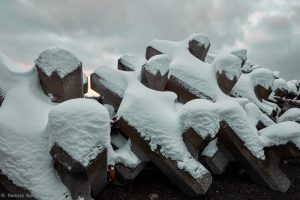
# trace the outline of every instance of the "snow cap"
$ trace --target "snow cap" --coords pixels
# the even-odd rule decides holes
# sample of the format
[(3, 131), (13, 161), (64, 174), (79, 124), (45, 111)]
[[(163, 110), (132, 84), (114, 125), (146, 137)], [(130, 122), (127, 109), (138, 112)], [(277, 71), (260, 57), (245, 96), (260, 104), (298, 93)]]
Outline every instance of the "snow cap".
[(272, 71), (268, 69), (264, 68), (257, 68), (251, 72), (251, 78), (255, 86), (259, 85), (265, 88), (266, 89), (272, 88), (275, 78)]
[(235, 78), (239, 78), (241, 74), (241, 62), (242, 62), (237, 56), (230, 54), (222, 54), (224, 55), (217, 56), (213, 62), (212, 61), (212, 65), (216, 71), (220, 73), (225, 72), (226, 77), (231, 80), (232, 80)]
[(207, 100), (201, 99), (197, 99), (187, 102), (179, 111), (179, 117), (182, 124), (183, 132), (190, 128), (192, 128), (203, 138), (207, 137), (209, 134), (212, 138), (215, 136), (219, 129), (219, 111), (217, 106), (213, 103)]
[(66, 101), (58, 105), (50, 111), (47, 129), (50, 139), (50, 148), (56, 143), (66, 151), (70, 155), (84, 166), (88, 165), (90, 160), (97, 156), (100, 149), (96, 147), (106, 147), (108, 142), (110, 139), (110, 119), (109, 114), (105, 107), (100, 104), (95, 100), (91, 99), (78, 99), (80, 98)]
[(36, 66), (40, 68), (47, 76), (51, 76), (55, 71), (62, 78), (64, 77), (75, 70), (81, 65), (81, 61), (73, 54), (67, 50), (57, 47), (52, 47), (54, 48), (45, 49), (47, 50), (43, 51), (35, 61)]
[(156, 75), (159, 71), (161, 75), (163, 75), (167, 73), (170, 67), (171, 60), (170, 56), (169, 56), (165, 54), (160, 54), (152, 57), (147, 61), (144, 67), (145, 67), (145, 69), (155, 75)]
[(204, 48), (207, 49), (210, 44), (210, 41), (208, 36), (202, 33), (192, 33), (194, 34), (189, 35), (186, 40), (187, 44), (190, 41), (194, 40), (202, 44), (203, 46), (204, 44)]
[(287, 90), (288, 92), (288, 86), (287, 82), (283, 79), (281, 78), (277, 78), (279, 79), (275, 79), (274, 82), (272, 89), (274, 91), (277, 89), (283, 90)]

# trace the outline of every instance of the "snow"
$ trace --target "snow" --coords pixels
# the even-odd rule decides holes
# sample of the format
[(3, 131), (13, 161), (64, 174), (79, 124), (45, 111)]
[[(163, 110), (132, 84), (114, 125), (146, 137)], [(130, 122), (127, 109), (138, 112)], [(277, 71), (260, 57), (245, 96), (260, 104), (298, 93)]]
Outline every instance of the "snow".
[(95, 73), (101, 77), (100, 81), (103, 85), (111, 90), (120, 96), (123, 97), (124, 92), (127, 86), (127, 81), (125, 76), (127, 76), (124, 74), (128, 74), (131, 72), (126, 72), (114, 69), (110, 67), (106, 66), (101, 66), (95, 70)]
[(146, 60), (147, 59), (137, 57), (137, 56), (129, 54), (127, 54), (123, 55), (120, 59), (120, 62), (124, 64), (126, 66), (130, 68), (130, 69), (134, 71), (137, 70), (141, 69), (141, 67), (145, 64)]
[(181, 121), (182, 127), (183, 128), (182, 132), (187, 131), (187, 129), (192, 128), (203, 138), (205, 138), (209, 136), (210, 135), (213, 139), (217, 133), (220, 127), (219, 126), (219, 111), (217, 106), (213, 103), (206, 100), (196, 99), (188, 102), (183, 106), (181, 108), (178, 112), (180, 121)]
[(280, 77), (280, 72), (279, 71), (275, 71), (274, 70), (273, 75), (276, 79), (279, 79)]
[(297, 94), (297, 88), (295, 82), (296, 81), (289, 81), (287, 82), (288, 88), (288, 92), (291, 93)]
[(131, 143), (130, 139), (126, 139), (121, 133), (115, 133), (111, 135), (111, 140), (113, 145), (117, 147), (117, 151), (116, 149), (115, 152), (114, 163), (121, 163), (125, 166), (131, 168), (133, 168), (137, 166), (141, 163), (141, 160), (132, 152), (131, 147)]
[(279, 123), (287, 121), (294, 121), (300, 123), (300, 109), (298, 108), (292, 108), (288, 110), (284, 113), (277, 119), (277, 123)]
[(245, 72), (249, 72), (248, 73), (252, 71), (252, 66), (254, 65), (250, 62), (252, 61), (246, 60), (245, 64), (242, 66), (242, 70)]
[(122, 147), (115, 151), (116, 155), (115, 162), (117, 163), (121, 163), (125, 166), (130, 168), (134, 168), (140, 164), (141, 162), (137, 156), (131, 151), (131, 142), (129, 139)]
[(169, 56), (164, 54), (159, 54), (161, 55), (156, 55), (152, 57), (148, 60), (144, 66), (146, 70), (155, 75), (159, 73), (163, 76), (164, 75), (168, 72), (169, 68), (169, 67), (171, 60)]
[(272, 93), (270, 94), (269, 99), (275, 102), (278, 101), (273, 97), (275, 97), (275, 93), (277, 89), (281, 90), (282, 91), (286, 91), (284, 90), (288, 91), (288, 86), (285, 80), (281, 78), (277, 78), (279, 79), (275, 79), (274, 82), (272, 89)]
[(274, 91), (277, 89), (284, 90), (288, 90), (288, 86), (286, 81), (284, 79), (280, 78), (276, 79), (275, 78), (274, 83), (272, 89)]
[(251, 102), (247, 104), (246, 105), (244, 109), (248, 116), (249, 120), (251, 124), (251, 125), (256, 127), (256, 126), (258, 123), (261, 117), (261, 112), (259, 108), (254, 104)]
[(202, 33), (194, 33), (190, 35), (189, 35), (187, 39), (186, 38), (186, 42), (190, 42), (188, 41), (194, 40), (203, 45), (206, 50), (208, 48), (210, 44), (210, 40), (209, 40), (208, 36)]
[(103, 106), (106, 108), (109, 114), (111, 120), (115, 115), (116, 114), (114, 108), (114, 107), (109, 104), (104, 104)]
[(231, 54), (235, 55), (236, 56), (242, 60), (243, 62), (243, 60), (246, 61), (247, 59), (247, 49), (245, 49), (239, 48), (241, 49), (237, 49), (231, 52)]
[[(190, 53), (186, 47), (186, 42), (188, 39), (183, 41), (177, 42), (154, 40), (148, 44), (163, 53), (168, 55), (171, 57), (171, 61), (169, 73), (169, 77), (172, 76), (176, 77), (181, 82), (187, 86), (189, 91), (197, 96), (208, 99), (212, 99), (215, 101), (217, 97), (218, 90), (219, 88), (214, 87), (217, 83), (214, 77), (216, 76), (215, 70), (207, 63), (202, 62)], [(204, 95), (199, 94), (199, 92), (203, 93)], [(211, 79), (207, 78), (211, 76)]]
[[(202, 175), (208, 172), (198, 161), (194, 159), (187, 149), (182, 138), (182, 130), (186, 129), (186, 127), (182, 127), (181, 118), (180, 119), (183, 110), (188, 111), (189, 107), (185, 108), (182, 104), (176, 103), (177, 95), (171, 92), (162, 92), (153, 90), (146, 87), (135, 79), (132, 79), (129, 83), (128, 87), (124, 95), (124, 97), (117, 114), (120, 117), (124, 118), (131, 126), (135, 127), (144, 139), (148, 141), (152, 151), (158, 150), (167, 158), (177, 161), (177, 167), (187, 172), (195, 178), (198, 179), (202, 177)], [(199, 121), (200, 124), (205, 122)], [(205, 101), (204, 99), (199, 101)], [(193, 104), (189, 105), (193, 107)]]
[(42, 52), (35, 61), (36, 66), (38, 66), (49, 78), (55, 71), (62, 78), (63, 78), (67, 75), (75, 70), (80, 66), (81, 66), (81, 61), (79, 61), (77, 57), (70, 52), (64, 49), (57, 47), (53, 47), (55, 48), (50, 48)]
[(297, 148), (300, 149), (300, 124), (295, 122), (287, 121), (288, 122), (283, 122), (263, 129), (258, 132), (261, 136), (261, 140), (263, 141), (264, 147), (268, 147), (272, 146), (283, 145), (289, 142), (290, 142), (294, 143)]
[(30, 74), (32, 70), (27, 71), (23, 71), (19, 68), (7, 58), (4, 54), (0, 53), (0, 95), (3, 97), (5, 97), (6, 93), (12, 88), (20, 84), (20, 82), (22, 82), (27, 81), (26, 74)]
[(121, 133), (117, 132), (113, 131), (115, 132), (112, 132), (111, 136), (111, 140), (112, 144), (118, 148), (120, 148), (126, 144), (128, 140), (128, 139), (125, 138)]
[(251, 74), (251, 78), (255, 86), (259, 85), (267, 89), (272, 88), (275, 78), (272, 71), (268, 69), (264, 68), (260, 68), (253, 70)]
[(214, 156), (218, 150), (219, 149), (217, 145), (218, 139), (216, 138), (210, 142), (202, 152), (201, 154), (202, 156), (206, 156), (210, 158), (214, 157)]
[(65, 150), (71, 157), (79, 162), (84, 166), (87, 167), (92, 160), (110, 143), (110, 119), (108, 111), (100, 104), (96, 100), (90, 99), (73, 99), (64, 102), (58, 105), (49, 112), (49, 120), (47, 128), (50, 138), (50, 150), (54, 144), (57, 144)]
[(215, 69), (217, 71), (221, 74), (224, 71), (226, 76), (229, 80), (238, 79), (241, 73), (241, 61), (238, 57), (231, 54), (223, 54), (225, 55), (220, 55), (216, 57), (214, 61), (213, 60), (212, 65)]
[(0, 168), (3, 174), (13, 181), (13, 183), (28, 190), (38, 199), (64, 199), (67, 194), (70, 200), (70, 195), (68, 190), (62, 183), (53, 166), (52, 158), (48, 151), (49, 137), (45, 130), (47, 125), (49, 111), (55, 106), (44, 93), (39, 86), (38, 76), (34, 67), (29, 72), (17, 72), (9, 66), (6, 66), (7, 61), (0, 59), (0, 81), (8, 84), (6, 88), (6, 97), (0, 109), (0, 155), (1, 159)]
[(216, 55), (211, 53), (207, 53), (205, 60), (205, 62), (211, 64), (215, 58), (216, 56)]
[[(161, 52), (170, 56), (172, 61), (170, 65), (169, 77), (173, 76), (179, 79), (188, 90), (199, 97), (208, 99), (214, 102), (219, 109), (219, 121), (225, 121), (235, 132), (245, 144), (245, 145), (253, 155), (260, 159), (264, 159), (265, 157), (263, 147), (255, 126), (251, 125), (247, 115), (243, 109), (242, 106), (249, 102), (247, 99), (241, 98), (232, 98), (223, 93), (219, 87), (216, 77), (217, 67), (212, 67), (210, 63), (205, 63), (191, 55), (189, 51), (187, 50), (185, 41), (175, 42), (160, 40), (154, 40), (148, 45)], [(229, 58), (228, 66), (233, 66), (229, 71), (231, 75), (235, 74), (238, 78), (241, 66), (241, 60), (234, 55), (230, 54), (223, 57), (222, 55), (218, 58), (226, 60)], [(254, 100), (258, 101), (254, 92), (254, 83), (259, 84), (266, 85), (265, 80), (260, 80), (260, 75), (255, 75), (252, 77), (247, 78), (246, 88), (248, 92), (250, 85), (255, 99)], [(200, 92), (205, 95), (201, 96), (196, 93)], [(220, 65), (226, 70), (226, 66)], [(264, 106), (269, 108), (269, 104)], [(274, 108), (270, 108), (271, 112)]]
[(255, 93), (254, 89), (256, 85), (259, 85), (267, 89), (271, 88), (275, 79), (274, 80), (273, 72), (270, 70), (263, 68), (258, 68), (247, 74), (242, 74), (232, 90), (232, 94), (241, 96), (242, 97), (246, 98), (250, 101), (258, 106), (262, 111), (268, 115), (270, 115), (273, 111), (277, 109), (278, 107), (277, 105), (269, 102), (268, 103), (264, 102), (260, 102)]
[(262, 142), (260, 139), (255, 126), (251, 125), (250, 121), (247, 115), (243, 109), (236, 101), (228, 100), (224, 100), (222, 101), (218, 101), (217, 103), (219, 107), (220, 113), (220, 120), (226, 122), (243, 142), (245, 146), (252, 154), (253, 155), (260, 159), (265, 159), (265, 157)]
[(261, 111), (254, 103), (250, 102), (245, 106), (245, 108), (244, 109), (248, 116), (250, 122), (252, 126), (256, 126), (257, 125), (259, 121), (265, 125), (266, 126), (270, 126), (275, 124), (268, 116), (261, 112)]

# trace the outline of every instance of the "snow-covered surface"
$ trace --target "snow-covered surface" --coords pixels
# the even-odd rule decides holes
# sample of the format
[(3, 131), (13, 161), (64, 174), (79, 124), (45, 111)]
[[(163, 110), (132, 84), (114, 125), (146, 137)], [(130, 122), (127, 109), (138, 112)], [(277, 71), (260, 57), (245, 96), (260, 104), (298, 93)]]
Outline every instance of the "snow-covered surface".
[(280, 78), (276, 79), (275, 78), (274, 83), (272, 89), (273, 90), (279, 89), (282, 90), (288, 90), (288, 86), (286, 81), (284, 79)]
[[(187, 127), (183, 127), (180, 118), (182, 110), (186, 110), (182, 104), (176, 103), (177, 96), (171, 92), (161, 92), (150, 89), (141, 84), (137, 79), (130, 80), (122, 102), (118, 111), (117, 115), (124, 118), (129, 124), (137, 129), (146, 140), (148, 140), (152, 151), (157, 150), (159, 145), (160, 146), (159, 150), (164, 156), (173, 160), (177, 161), (177, 166), (190, 174), (197, 179), (202, 177), (202, 175), (208, 172), (198, 161), (194, 159), (187, 149), (182, 138), (182, 131)], [(202, 120), (197, 123), (204, 123)], [(197, 100), (200, 101), (207, 101), (205, 100)], [(200, 105), (195, 103), (194, 105)], [(189, 110), (189, 107), (185, 108)]]
[(0, 95), (4, 97), (9, 90), (20, 84), (20, 82), (28, 81), (27, 80), (27, 75), (31, 74), (32, 73), (31, 71), (33, 70), (27, 71), (28, 72), (23, 71), (19, 68), (7, 58), (4, 54), (0, 53)]
[(65, 199), (65, 195), (69, 195), (67, 199), (71, 198), (69, 192), (62, 183), (53, 166), (52, 157), (50, 156), (48, 148), (49, 144), (49, 138), (46, 129), (49, 111), (55, 106), (44, 93), (39, 86), (39, 82), (35, 68), (27, 72), (21, 73), (17, 73), (9, 66), (5, 65), (6, 61), (1, 60), (0, 73), (0, 81), (9, 85), (6, 88), (6, 97), (1, 107), (0, 112), (0, 158), (1, 156), (0, 168), (3, 174), (13, 181), (13, 183), (30, 191), (37, 199)]
[(121, 163), (125, 166), (131, 168), (133, 168), (140, 164), (141, 162), (137, 156), (131, 151), (131, 142), (129, 139), (124, 145), (115, 151), (116, 155), (115, 159), (115, 163)]
[(116, 113), (115, 112), (114, 107), (108, 104), (104, 104), (104, 106), (107, 110), (111, 119), (115, 116)]
[(160, 75), (164, 75), (168, 72), (169, 68), (169, 67), (171, 60), (169, 56), (164, 54), (159, 54), (161, 55), (156, 55), (152, 57), (148, 60), (144, 66), (146, 70), (150, 72), (150, 73), (154, 75), (158, 74), (159, 71)]
[(207, 49), (208, 48), (210, 44), (210, 40), (209, 40), (208, 36), (202, 33), (194, 33), (190, 35), (189, 35), (187, 39), (186, 38), (186, 42), (188, 42), (192, 40), (194, 40), (202, 44), (202, 46), (203, 44), (205, 49)]
[[(122, 134), (118, 133), (115, 133), (111, 135), (111, 141), (113, 145), (117, 147), (117, 149), (115, 152), (114, 164), (115, 163), (121, 163), (125, 166), (130, 168), (134, 168), (135, 167), (141, 163), (141, 160), (132, 152), (131, 147), (131, 143), (130, 139), (126, 139)], [(145, 161), (149, 161), (147, 160), (142, 160)]]
[(252, 66), (254, 65), (250, 62), (252, 61), (247, 60), (246, 61), (242, 68), (243, 72), (248, 72), (248, 73), (252, 71)]
[(293, 81), (289, 81), (287, 82), (288, 88), (288, 92), (291, 93), (297, 94), (297, 88), (295, 82), (296, 81), (291, 80)]
[(127, 87), (126, 73), (128, 75), (132, 73), (130, 72), (126, 72), (114, 69), (110, 67), (106, 66), (101, 66), (95, 70), (95, 73), (101, 77), (100, 81), (103, 85), (111, 90), (120, 96), (123, 97), (124, 92)]
[[(235, 132), (245, 144), (249, 151), (258, 158), (263, 159), (265, 158), (263, 147), (255, 126), (251, 125), (247, 115), (242, 107), (249, 102), (247, 99), (235, 98), (230, 97), (223, 93), (219, 87), (216, 78), (216, 68), (211, 66), (209, 63), (205, 63), (191, 55), (189, 51), (186, 50), (186, 40), (179, 42), (175, 42), (160, 40), (153, 40), (149, 45), (161, 52), (170, 56), (171, 60), (169, 76), (173, 75), (185, 83), (188, 88), (188, 90), (197, 95), (197, 91), (201, 92), (212, 99), (213, 102), (215, 102), (220, 114), (219, 119), (221, 121), (225, 121)], [(249, 84), (258, 84), (266, 85), (265, 80), (258, 81), (262, 78), (258, 75), (253, 78)], [(232, 55), (236, 69), (240, 71), (241, 60), (233, 55)], [(238, 69), (237, 69), (237, 61), (239, 62)], [(236, 70), (236, 75), (239, 76), (239, 75)], [(253, 87), (253, 94), (255, 95), (254, 91)], [(258, 101), (256, 97), (254, 98)]]
[(205, 62), (211, 64), (215, 58), (216, 56), (216, 55), (211, 53), (207, 53), (205, 60)]
[(146, 60), (146, 59), (138, 57), (134, 55), (128, 54), (123, 55), (120, 59), (120, 62), (124, 64), (124, 65), (128, 67), (132, 70), (134, 71), (137, 70), (141, 69), (141, 67), (145, 64)]
[[(148, 44), (163, 53), (169, 55), (171, 58), (170, 68), (169, 73), (169, 77), (173, 76), (180, 80), (187, 86), (189, 91), (197, 96), (201, 96), (203, 98), (213, 99), (215, 102), (219, 94), (224, 95), (220, 90), (217, 83), (216, 76), (216, 69), (207, 63), (203, 62), (194, 56), (188, 51), (186, 47), (186, 42), (187, 40), (176, 42), (160, 40), (154, 40)], [(199, 92), (203, 93), (204, 95), (199, 94)], [(239, 62), (239, 59), (235, 57)]]
[(232, 93), (248, 99), (253, 103), (257, 105), (263, 112), (269, 115), (274, 111), (272, 110), (276, 110), (278, 106), (276, 104), (260, 102), (255, 93), (254, 89), (256, 85), (259, 85), (267, 89), (271, 88), (275, 79), (272, 71), (264, 68), (258, 68), (247, 74), (242, 74), (238, 81), (232, 90)]
[(279, 79), (275, 79), (273, 85), (272, 89), (272, 93), (270, 94), (269, 99), (275, 102), (276, 102), (275, 95), (276, 90), (278, 90), (278, 89), (282, 91), (288, 91), (288, 86), (287, 82), (283, 79), (281, 78), (277, 78)]
[(277, 120), (278, 123), (288, 121), (294, 121), (300, 123), (300, 109), (298, 108), (292, 108), (288, 110), (280, 116)]
[(180, 121), (181, 122), (182, 132), (187, 131), (187, 129), (192, 128), (203, 138), (206, 138), (209, 134), (213, 139), (217, 133), (219, 129), (219, 111), (217, 106), (213, 103), (206, 100), (196, 99), (188, 102), (183, 106), (179, 110), (178, 112)]
[(240, 48), (242, 49), (237, 49), (231, 52), (231, 54), (235, 55), (236, 56), (242, 60), (246, 61), (247, 59), (247, 49), (244, 49)]
[(103, 147), (108, 147), (110, 140), (110, 117), (108, 111), (100, 104), (96, 100), (90, 99), (72, 99), (64, 102), (58, 105), (50, 111), (47, 129), (50, 137), (50, 150), (54, 144), (57, 144), (76, 160), (80, 162), (83, 166), (87, 167), (92, 159), (93, 160), (103, 149)]
[(214, 156), (218, 150), (219, 149), (217, 145), (218, 139), (216, 138), (210, 142), (202, 152), (201, 154), (202, 156), (206, 156), (210, 158), (214, 157)]
[(79, 61), (77, 57), (70, 52), (64, 49), (57, 47), (53, 47), (55, 48), (50, 48), (42, 52), (39, 56), (35, 61), (35, 64), (48, 76), (52, 76), (53, 72), (57, 72), (60, 77), (63, 78), (64, 77), (75, 70), (81, 65), (81, 61)]
[(287, 121), (288, 122), (283, 122), (263, 129), (258, 132), (261, 136), (261, 140), (262, 140), (265, 147), (275, 146), (280, 145), (286, 144), (286, 143), (290, 142), (294, 143), (297, 148), (300, 149), (300, 124), (295, 122)]
[(251, 125), (250, 121), (246, 113), (243, 109), (236, 101), (228, 100), (224, 100), (222, 101), (218, 101), (217, 103), (219, 107), (220, 113), (220, 120), (225, 121), (232, 129), (244, 143), (245, 147), (255, 156), (260, 159), (265, 159), (265, 157), (262, 142), (260, 139), (255, 126)]
[(216, 57), (214, 61), (213, 60), (212, 65), (215, 69), (217, 71), (221, 74), (223, 71), (229, 80), (233, 80), (234, 78), (238, 79), (240, 77), (241, 73), (241, 61), (237, 56), (230, 54), (223, 54), (225, 55), (220, 55)]
[(248, 116), (249, 120), (252, 125), (256, 127), (259, 121), (265, 125), (266, 126), (270, 126), (276, 124), (270, 118), (263, 113), (261, 111), (254, 103), (251, 102), (247, 104), (246, 105), (244, 109)]

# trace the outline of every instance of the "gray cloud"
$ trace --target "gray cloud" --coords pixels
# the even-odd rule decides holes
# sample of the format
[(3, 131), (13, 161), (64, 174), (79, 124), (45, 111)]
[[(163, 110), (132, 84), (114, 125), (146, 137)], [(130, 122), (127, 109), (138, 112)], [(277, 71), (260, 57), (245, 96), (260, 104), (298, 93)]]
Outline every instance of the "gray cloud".
[(34, 60), (42, 50), (51, 46), (64, 46), (76, 54), (83, 62), (86, 69), (90, 71), (100, 65), (104, 64), (116, 66), (117, 58), (124, 53), (131, 53), (143, 56), (148, 42), (155, 39), (182, 40), (192, 32), (205, 32), (211, 39), (211, 51), (216, 53), (237, 47), (248, 47), (249, 57), (253, 62), (281, 71), (285, 79), (299, 79), (300, 70), (298, 53), (300, 45), (300, 35), (299, 21), (300, 5), (296, 0), (287, 2), (283, 1), (234, 0), (188, 1), (175, 0), (171, 1), (163, 1), (155, 0), (151, 1), (143, 0), (138, 1), (130, 0), (103, 0), (99, 1), (85, 0), (54, 0), (50, 1), (30, 0), (17, 0), (13, 1), (1, 1), (0, 6), (0, 50), (17, 63), (24, 66), (31, 66)]

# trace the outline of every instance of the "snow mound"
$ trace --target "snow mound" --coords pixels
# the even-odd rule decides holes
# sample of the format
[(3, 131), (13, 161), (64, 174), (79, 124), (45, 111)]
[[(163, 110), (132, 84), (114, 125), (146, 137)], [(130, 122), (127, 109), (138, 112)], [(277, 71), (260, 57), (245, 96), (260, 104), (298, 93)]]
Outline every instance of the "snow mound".
[(152, 57), (148, 60), (144, 66), (146, 70), (155, 75), (159, 72), (161, 75), (165, 75), (168, 72), (171, 61), (170, 57), (169, 56), (164, 54), (160, 54)]
[(221, 74), (223, 72), (225, 72), (226, 77), (231, 80), (236, 79), (234, 78), (238, 79), (240, 77), (241, 71), (241, 61), (238, 57), (231, 54), (226, 54), (218, 56), (217, 56), (213, 62), (212, 61), (212, 65), (216, 71), (217, 71)]
[(90, 160), (91, 160), (97, 156), (98, 151), (102, 149), (101, 147), (106, 147), (110, 141), (110, 119), (109, 114), (105, 107), (100, 104), (95, 100), (89, 99), (75, 99), (66, 101), (58, 105), (49, 112), (49, 120), (47, 128), (50, 139), (50, 149), (55, 144), (57, 144), (65, 150), (70, 155), (84, 166), (88, 166)]
[(287, 121), (294, 121), (300, 123), (300, 109), (298, 108), (292, 108), (288, 110), (284, 113), (277, 119), (277, 123), (279, 123)]
[(188, 42), (192, 40), (194, 40), (202, 44), (203, 46), (204, 44), (204, 48), (207, 49), (209, 47), (210, 43), (209, 37), (206, 35), (202, 33), (194, 33), (190, 35), (189, 35), (187, 39), (186, 38), (186, 42)]
[(182, 122), (182, 128), (183, 128), (182, 132), (186, 131), (190, 127), (194, 129), (202, 138), (206, 138), (209, 134), (212, 138), (214, 138), (218, 131), (220, 127), (219, 126), (219, 111), (217, 106), (213, 103), (206, 100), (196, 99), (186, 103), (178, 112), (180, 121)]
[(81, 63), (75, 55), (68, 51), (64, 49), (57, 47), (53, 47), (55, 48), (50, 48), (42, 52), (35, 61), (36, 66), (38, 67), (49, 77), (55, 72), (62, 78), (64, 77), (78, 68), (81, 64)]
[(261, 134), (261, 139), (265, 147), (275, 146), (279, 145), (283, 145), (289, 142), (291, 142), (295, 144), (298, 149), (300, 149), (300, 125), (299, 123), (287, 121), (288, 122), (283, 122), (263, 129), (259, 131), (260, 136)]
[(23, 73), (15, 71), (2, 63), (0, 66), (0, 81), (8, 83), (9, 88), (6, 88), (6, 97), (0, 109), (0, 155), (1, 159), (0, 166), (0, 170), (15, 184), (30, 191), (35, 198), (40, 199), (64, 199), (67, 194), (70, 200), (70, 195), (68, 189), (64, 186), (53, 167), (53, 162), (48, 150), (49, 138), (45, 131), (47, 124), (49, 111), (55, 106), (44, 93), (41, 89), (39, 83), (38, 76), (35, 69)]
[[(184, 143), (182, 137), (182, 130), (185, 129), (181, 126), (180, 117), (178, 111), (182, 106), (182, 104), (176, 103), (177, 96), (171, 92), (162, 92), (149, 89), (136, 80), (131, 80), (125, 93), (124, 97), (117, 114), (120, 117), (124, 118), (131, 126), (135, 127), (144, 139), (148, 141), (152, 151), (159, 150), (167, 158), (177, 161), (177, 167), (187, 172), (196, 179), (201, 178), (203, 174), (207, 173), (207, 170), (196, 160), (192, 157)], [(200, 121), (197, 123), (206, 123)]]

